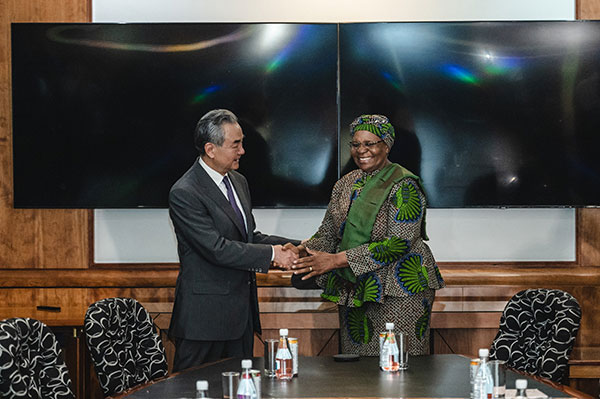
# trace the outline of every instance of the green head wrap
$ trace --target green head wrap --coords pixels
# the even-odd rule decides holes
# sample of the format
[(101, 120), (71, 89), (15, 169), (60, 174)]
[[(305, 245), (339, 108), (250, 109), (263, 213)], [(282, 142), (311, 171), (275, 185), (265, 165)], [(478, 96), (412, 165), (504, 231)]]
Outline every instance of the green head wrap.
[(374, 114), (365, 114), (355, 119), (350, 125), (350, 132), (352, 137), (356, 131), (366, 130), (381, 138), (390, 149), (393, 145), (395, 137), (395, 132), (393, 127), (386, 116)]

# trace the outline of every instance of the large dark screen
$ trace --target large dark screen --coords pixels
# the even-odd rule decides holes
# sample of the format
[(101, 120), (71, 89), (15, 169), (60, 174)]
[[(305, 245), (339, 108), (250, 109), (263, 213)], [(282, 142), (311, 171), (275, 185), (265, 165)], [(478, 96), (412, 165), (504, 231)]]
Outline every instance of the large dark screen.
[[(392, 159), (422, 176), (431, 207), (512, 206), (567, 206), (600, 205), (600, 23), (588, 21), (566, 22), (395, 23), (340, 24), (341, 142), (350, 140), (347, 127), (354, 117), (363, 113), (382, 113), (388, 115), (397, 129), (398, 138), (392, 152)], [(347, 147), (342, 145), (342, 173), (353, 167)]]
[[(197, 158), (191, 135), (198, 118), (212, 108), (229, 108), (238, 115), (245, 134), (245, 153), (239, 169), (249, 180), (255, 207), (325, 206), (337, 176), (355, 167), (347, 147), (349, 122), (361, 113), (381, 113), (390, 117), (399, 135), (390, 158), (423, 177), (431, 207), (600, 206), (600, 107), (600, 21), (568, 21), (562, 22), (458, 22), (334, 24), (12, 24), (14, 207), (101, 208), (166, 207), (169, 188)], [(342, 130), (338, 139), (338, 119)]]
[(337, 26), (333, 24), (12, 24), (14, 207), (98, 208), (166, 207), (169, 188), (193, 163), (197, 155), (193, 142), (193, 130), (198, 119), (212, 108), (228, 108), (237, 114), (244, 132), (246, 153), (242, 158), (240, 170), (248, 178), (255, 207), (326, 206), (331, 188), (338, 176), (337, 97)]

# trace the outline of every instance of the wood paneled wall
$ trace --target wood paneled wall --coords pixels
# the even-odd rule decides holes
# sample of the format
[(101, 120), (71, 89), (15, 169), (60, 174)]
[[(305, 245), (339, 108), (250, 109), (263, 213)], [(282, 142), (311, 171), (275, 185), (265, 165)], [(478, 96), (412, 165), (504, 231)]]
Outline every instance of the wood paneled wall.
[[(66, 306), (71, 302), (73, 314), (51, 315), (39, 313), (45, 320), (55, 321), (56, 325), (81, 321), (88, 305), (99, 298), (113, 296), (131, 296), (145, 302), (172, 302), (177, 269), (172, 267), (145, 265), (121, 265), (110, 268), (102, 268), (92, 264), (93, 240), (91, 234), (93, 228), (92, 211), (85, 210), (13, 209), (12, 176), (12, 149), (10, 59), (10, 22), (89, 22), (91, 18), (91, 0), (0, 0), (0, 319), (22, 313), (26, 316), (37, 316), (35, 305)], [(519, 287), (554, 287), (569, 291), (577, 298), (582, 306), (584, 314), (577, 344), (581, 350), (600, 348), (600, 336), (596, 333), (600, 323), (600, 209), (578, 209), (577, 214), (577, 261), (568, 264), (540, 263), (515, 264), (497, 263), (441, 264), (440, 268), (449, 286), (460, 288), (464, 300), (476, 300), (483, 297), (506, 300), (508, 293)], [(440, 331), (448, 340), (462, 344), (456, 350), (466, 352), (483, 345), (490, 339), (490, 330), (478, 335), (469, 335), (468, 330), (455, 329), (451, 331)], [(577, 17), (581, 19), (600, 19), (600, 0), (577, 0)], [(265, 285), (286, 285), (288, 280), (274, 274), (260, 280)], [(46, 172), (39, 170), (41, 180)]]
[(600, 19), (600, 0), (576, 0), (576, 18), (584, 20), (587, 19), (593, 20), (594, 19)]
[[(131, 272), (128, 266), (114, 270), (110, 273), (99, 272), (90, 273), (93, 245), (91, 234), (93, 221), (90, 210), (29, 209), (12, 209), (12, 173), (11, 97), (10, 74), (10, 22), (87, 22), (91, 20), (91, 0), (0, 0), (0, 223), (0, 273), (11, 281), (0, 279), (0, 287), (30, 285), (31, 281), (19, 283), (19, 280), (34, 278), (37, 286), (61, 286), (60, 275), (49, 269), (73, 269), (69, 275), (81, 288), (91, 285), (85, 280), (106, 277), (108, 286), (120, 286), (125, 276)], [(600, 211), (593, 209), (581, 209), (577, 215), (577, 261), (572, 267), (600, 267)], [(600, 18), (600, 0), (577, 0), (577, 14), (579, 18), (586, 19)], [(503, 268), (513, 269), (514, 265), (492, 264), (462, 265), (472, 277), (478, 269)], [(154, 278), (164, 280), (164, 285), (172, 286), (173, 268), (156, 268)], [(441, 265), (451, 281), (454, 273), (461, 273), (452, 265)], [(543, 272), (544, 264), (532, 265), (528, 263), (527, 267), (536, 267)], [(488, 280), (469, 284), (499, 284)], [(128, 284), (136, 286), (141, 283), (133, 278)], [(511, 284), (510, 278), (503, 277), (502, 284)], [(33, 275), (30, 271), (37, 269), (42, 273)], [(124, 269), (123, 275), (119, 276), (119, 269)], [(588, 275), (595, 277), (596, 272), (592, 271)], [(44, 171), (40, 171), (40, 178), (43, 178)], [(513, 284), (520, 279), (516, 276)], [(145, 280), (141, 286), (147, 286)]]
[[(0, 0), (0, 267), (9, 269), (18, 268), (88, 268), (90, 254), (89, 231), (89, 210), (42, 210), (34, 209), (24, 210), (12, 208), (13, 199), (12, 184), (12, 156), (10, 48), (10, 23), (15, 22), (89, 22), (91, 18), (91, 6), (89, 0)], [(39, 170), (40, 179), (44, 178), (45, 171)], [(44, 125), (39, 129), (43, 131)]]

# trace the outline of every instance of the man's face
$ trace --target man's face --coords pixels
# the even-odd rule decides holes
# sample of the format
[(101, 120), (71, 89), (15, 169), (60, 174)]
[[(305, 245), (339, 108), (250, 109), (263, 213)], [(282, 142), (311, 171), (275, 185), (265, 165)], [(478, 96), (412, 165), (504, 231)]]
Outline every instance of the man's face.
[(225, 139), (221, 147), (211, 143), (207, 143), (206, 152), (211, 161), (211, 165), (215, 170), (224, 175), (231, 170), (237, 170), (239, 167), (239, 161), (241, 157), (245, 152), (243, 145), (243, 133), (239, 123), (225, 123), (221, 126), (223, 130)]

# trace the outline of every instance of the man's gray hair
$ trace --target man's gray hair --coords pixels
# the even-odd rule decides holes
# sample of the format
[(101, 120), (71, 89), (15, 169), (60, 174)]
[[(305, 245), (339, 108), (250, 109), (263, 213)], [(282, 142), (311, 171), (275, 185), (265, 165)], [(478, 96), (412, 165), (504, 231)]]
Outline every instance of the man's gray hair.
[(208, 112), (199, 120), (196, 126), (194, 134), (194, 144), (200, 155), (204, 155), (205, 151), (204, 147), (206, 143), (212, 143), (218, 146), (223, 145), (225, 139), (222, 125), (225, 123), (238, 123), (238, 119), (234, 113), (225, 109), (216, 109)]

